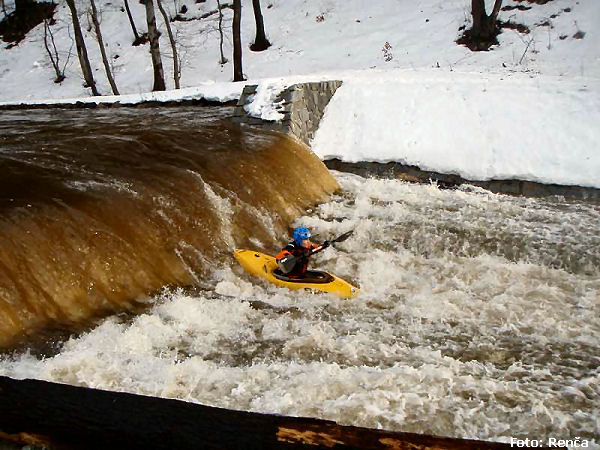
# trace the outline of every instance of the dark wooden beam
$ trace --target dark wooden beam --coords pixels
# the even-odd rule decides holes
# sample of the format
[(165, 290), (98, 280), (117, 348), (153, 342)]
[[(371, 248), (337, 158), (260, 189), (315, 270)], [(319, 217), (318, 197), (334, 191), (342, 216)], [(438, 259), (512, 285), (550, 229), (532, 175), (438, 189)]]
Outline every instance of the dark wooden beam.
[(230, 410), (174, 400), (73, 386), (36, 380), (17, 380), (0, 375), (0, 430), (5, 438), (43, 443), (50, 448), (65, 449), (104, 449), (108, 448), (151, 449), (369, 449), (399, 450), (404, 449), (502, 449), (511, 448), (507, 444), (447, 438), (338, 425), (334, 422), (319, 419), (273, 415)]

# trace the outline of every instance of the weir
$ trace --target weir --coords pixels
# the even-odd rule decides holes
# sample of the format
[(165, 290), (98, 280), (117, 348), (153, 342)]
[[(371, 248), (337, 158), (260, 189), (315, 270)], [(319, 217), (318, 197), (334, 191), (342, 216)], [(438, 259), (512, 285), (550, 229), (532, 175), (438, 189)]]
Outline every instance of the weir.
[(228, 260), (236, 246), (254, 246), (273, 252), (276, 237), (287, 234), (286, 226), (308, 206), (324, 201), (338, 186), (321, 161), (305, 146), (284, 135), (241, 128), (226, 121), (185, 123), (184, 114), (197, 118), (198, 111), (179, 109), (176, 114), (123, 111), (62, 111), (51, 116), (46, 112), (29, 113), (27, 120), (16, 114), (12, 122), (5, 114), (2, 125), (5, 138), (0, 159), (0, 242), (0, 346), (8, 347), (17, 338), (36, 333), (43, 328), (68, 329), (113, 312), (133, 310), (146, 302), (150, 295), (166, 286), (203, 286), (203, 279), (209, 276), (212, 268)]

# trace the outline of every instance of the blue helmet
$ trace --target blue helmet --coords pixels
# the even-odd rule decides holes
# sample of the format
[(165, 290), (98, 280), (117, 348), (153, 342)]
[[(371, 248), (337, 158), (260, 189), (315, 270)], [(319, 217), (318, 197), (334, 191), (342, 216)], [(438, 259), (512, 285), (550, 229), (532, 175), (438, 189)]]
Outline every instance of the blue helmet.
[(302, 227), (294, 229), (293, 238), (296, 244), (301, 245), (303, 240), (308, 239), (312, 237), (310, 230), (306, 228)]

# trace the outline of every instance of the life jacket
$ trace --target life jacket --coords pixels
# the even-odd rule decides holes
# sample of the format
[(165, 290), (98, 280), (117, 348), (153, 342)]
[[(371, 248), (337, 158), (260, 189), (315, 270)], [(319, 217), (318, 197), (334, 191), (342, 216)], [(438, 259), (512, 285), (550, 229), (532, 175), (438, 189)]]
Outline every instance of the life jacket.
[(276, 260), (279, 261), (287, 256), (291, 255), (297, 258), (296, 263), (292, 270), (286, 275), (290, 277), (296, 277), (303, 276), (306, 274), (310, 257), (310, 252), (319, 245), (313, 243), (312, 248), (305, 248), (293, 241), (290, 241), (276, 256)]

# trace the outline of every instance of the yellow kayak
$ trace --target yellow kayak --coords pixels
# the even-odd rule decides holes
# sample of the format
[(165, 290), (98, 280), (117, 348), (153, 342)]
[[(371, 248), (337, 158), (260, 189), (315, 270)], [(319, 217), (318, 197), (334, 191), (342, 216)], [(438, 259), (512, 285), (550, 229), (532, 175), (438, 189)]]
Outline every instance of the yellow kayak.
[(255, 251), (242, 249), (239, 249), (234, 252), (234, 256), (244, 269), (251, 274), (262, 278), (273, 284), (293, 290), (302, 289), (307, 289), (331, 293), (343, 298), (351, 298), (357, 296), (360, 290), (342, 279), (328, 273), (319, 271), (307, 271), (306, 277), (298, 280), (289, 278), (279, 271), (275, 257)]

